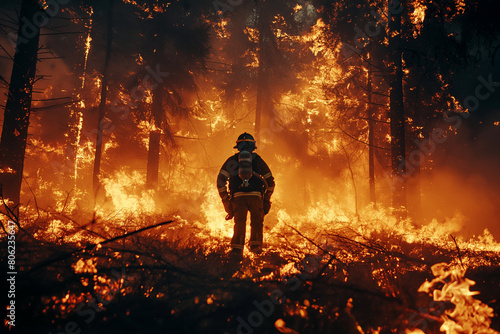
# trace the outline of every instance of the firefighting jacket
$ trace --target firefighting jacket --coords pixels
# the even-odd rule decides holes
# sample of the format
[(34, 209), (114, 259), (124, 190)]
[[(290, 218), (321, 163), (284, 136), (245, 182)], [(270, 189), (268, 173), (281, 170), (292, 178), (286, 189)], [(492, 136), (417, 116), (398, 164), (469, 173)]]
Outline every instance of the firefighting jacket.
[[(260, 176), (253, 176), (248, 181), (248, 186), (245, 186), (242, 179), (238, 176), (238, 169), (239, 165), (238, 160), (238, 153), (225, 160), (226, 161), (221, 168), (217, 178), (217, 187), (220, 195), (223, 201), (229, 198), (230, 193), (231, 198), (250, 195), (261, 196), (266, 192), (266, 198), (270, 198), (275, 186), (274, 178), (268, 166), (262, 158), (257, 153), (252, 153), (252, 166), (253, 172), (257, 173)], [(227, 183), (229, 180), (229, 193), (228, 195)], [(267, 183), (267, 192), (266, 187), (265, 183)]]

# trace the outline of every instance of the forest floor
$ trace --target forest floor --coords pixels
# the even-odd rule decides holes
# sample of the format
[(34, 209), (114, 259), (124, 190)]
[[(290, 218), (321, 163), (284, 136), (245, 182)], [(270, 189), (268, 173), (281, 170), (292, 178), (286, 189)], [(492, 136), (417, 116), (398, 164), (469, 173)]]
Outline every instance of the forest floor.
[[(229, 258), (228, 237), (203, 236), (200, 230), (184, 221), (163, 221), (152, 217), (144, 220), (142, 229), (131, 221), (116, 228), (102, 228), (93, 223), (83, 226), (69, 221), (49, 219), (37, 221), (16, 234), (16, 333), (61, 333), (362, 333), (407, 333), (418, 328), (427, 333), (438, 333), (446, 315), (457, 307), (450, 300), (434, 301), (428, 293), (418, 292), (420, 285), (434, 278), (431, 267), (437, 263), (446, 263), (455, 268), (467, 268), (465, 277), (476, 282), (471, 288), (480, 294), (463, 299), (472, 304), (464, 314), (484, 303), (493, 309), (491, 328), (500, 332), (500, 253), (486, 249), (460, 248), (458, 243), (450, 242), (440, 246), (423, 240), (409, 242), (397, 235), (383, 231), (363, 236), (348, 229), (332, 229), (318, 234), (286, 226), (272, 233), (273, 242), (268, 242), (262, 254), (256, 255), (246, 251), (241, 264)], [(0, 257), (5, 264), (7, 239), (3, 238)], [(469, 314), (468, 318), (479, 318), (486, 322), (484, 315)], [(8, 291), (6, 280), (2, 280), (2, 291)], [(455, 315), (450, 317), (459, 324), (463, 319)], [(443, 280), (438, 289), (451, 280), (451, 276)], [(469, 282), (459, 277), (458, 282)]]

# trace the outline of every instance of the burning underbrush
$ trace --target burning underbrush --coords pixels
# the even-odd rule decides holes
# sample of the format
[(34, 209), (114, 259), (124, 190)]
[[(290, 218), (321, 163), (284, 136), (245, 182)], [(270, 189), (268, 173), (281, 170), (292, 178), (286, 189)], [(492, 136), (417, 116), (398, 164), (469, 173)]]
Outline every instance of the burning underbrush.
[[(258, 256), (246, 251), (244, 260), (238, 266), (228, 255), (232, 224), (223, 220), (222, 208), (206, 206), (204, 215), (163, 214), (157, 215), (117, 211), (106, 214), (101, 213), (86, 221), (80, 221), (60, 212), (26, 208), (17, 236), (17, 253), (19, 303), (18, 316), (20, 327), (46, 333), (80, 329), (91, 333), (165, 331), (175, 333), (219, 332), (224, 333), (399, 333), (483, 333), (493, 333), (500, 328), (498, 319), (500, 287), (498, 283), (500, 246), (486, 230), (481, 236), (467, 239), (458, 235), (461, 217), (457, 216), (444, 223), (434, 221), (419, 227), (410, 221), (397, 219), (388, 211), (368, 207), (357, 215), (346, 215), (332, 204), (329, 211), (312, 206), (304, 215), (292, 215), (278, 208), (269, 218), (265, 231), (265, 251)], [(208, 202), (219, 203), (208, 195)]]

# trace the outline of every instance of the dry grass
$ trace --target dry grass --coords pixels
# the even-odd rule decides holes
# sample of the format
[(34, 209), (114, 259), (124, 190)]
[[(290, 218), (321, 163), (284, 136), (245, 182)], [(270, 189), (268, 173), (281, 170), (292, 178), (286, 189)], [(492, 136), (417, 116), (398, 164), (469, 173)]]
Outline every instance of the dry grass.
[[(332, 229), (319, 232), (297, 229), (289, 226), (273, 232), (274, 242), (260, 255), (247, 254), (240, 265), (231, 261), (228, 254), (229, 239), (203, 236), (200, 229), (184, 221), (178, 221), (134, 234), (129, 233), (158, 223), (163, 217), (131, 218), (118, 224), (111, 220), (101, 220), (82, 225), (68, 217), (64, 218), (42, 213), (34, 222), (24, 222), (25, 232), (19, 232), (17, 239), (18, 293), (18, 332), (30, 331), (36, 328), (38, 333), (63, 332), (68, 323), (87, 333), (140, 333), (149, 332), (176, 333), (247, 333), (249, 328), (255, 333), (276, 333), (276, 320), (283, 319), (287, 327), (299, 333), (359, 333), (360, 328), (366, 333), (401, 333), (407, 328), (425, 328), (425, 333), (439, 333), (440, 321), (436, 309), (453, 307), (434, 304), (429, 296), (417, 292), (418, 287), (427, 279), (431, 279), (430, 266), (438, 262), (476, 264), (468, 269), (467, 277), (478, 282), (479, 298), (499, 312), (500, 306), (496, 298), (499, 294), (500, 253), (462, 250), (459, 259), (456, 247), (443, 247), (428, 243), (407, 243), (399, 236), (382, 231), (365, 236), (349, 229)], [(259, 305), (269, 305), (273, 292), (281, 297), (280, 303), (272, 304), (272, 310), (259, 310)], [(493, 320), (492, 328), (500, 329), (498, 317)], [(2, 247), (2, 259), (6, 258), (5, 247)], [(241, 318), (249, 327), (241, 327)]]

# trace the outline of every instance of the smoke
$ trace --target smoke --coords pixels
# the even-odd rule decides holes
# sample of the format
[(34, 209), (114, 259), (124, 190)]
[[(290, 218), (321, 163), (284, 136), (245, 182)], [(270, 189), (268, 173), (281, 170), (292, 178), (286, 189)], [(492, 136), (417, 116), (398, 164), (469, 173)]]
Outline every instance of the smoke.
[(464, 123), (456, 136), (452, 136), (444, 145), (443, 149), (438, 152), (432, 157), (435, 167), (424, 176), (422, 184), (422, 204), (425, 215), (428, 219), (434, 217), (440, 221), (458, 214), (462, 214), (464, 218), (463, 233), (467, 235), (482, 233), (484, 229), (488, 229), (498, 241), (500, 237), (500, 225), (498, 224), (500, 215), (500, 175), (497, 170), (500, 165), (500, 156), (497, 144), (500, 133), (499, 128), (492, 123), (479, 128), (472, 123)]
[[(185, 97), (185, 104), (194, 106), (189, 119), (169, 116), (169, 123), (174, 133), (175, 145), (169, 144), (165, 139), (160, 152), (160, 179), (157, 194), (145, 188), (148, 136), (148, 126), (136, 127), (143, 119), (133, 113), (122, 119), (120, 114), (106, 114), (116, 127), (105, 135), (105, 151), (103, 155), (102, 176), (106, 192), (101, 212), (143, 211), (150, 214), (178, 215), (190, 221), (206, 221), (215, 217), (225, 225), (223, 208), (219, 201), (215, 182), (219, 169), (227, 158), (236, 152), (233, 147), (239, 134), (246, 132), (254, 134), (257, 87), (257, 70), (251, 66), (256, 55), (255, 46), (241, 30), (230, 26), (228, 39), (213, 38), (212, 57), (208, 71), (209, 79), (197, 77), (198, 91)], [(265, 131), (257, 143), (257, 151), (269, 165), (276, 179), (276, 186), (271, 213), (266, 218), (266, 226), (272, 227), (278, 223), (280, 213), (286, 212), (291, 221), (309, 213), (320, 223), (329, 223), (341, 216), (356, 217), (356, 213), (370, 205), (368, 182), (368, 162), (366, 145), (347, 139), (341, 147), (330, 123), (322, 122), (336, 114), (324, 99), (323, 91), (310, 89), (311, 82), (286, 80), (282, 78), (270, 81), (274, 106), (272, 114), (264, 115), (261, 128)], [(459, 130), (460, 135), (448, 140), (431, 156), (433, 169), (424, 169), (421, 175), (422, 223), (435, 219), (441, 224), (457, 221), (463, 235), (481, 234), (486, 227), (500, 240), (498, 219), (500, 212), (500, 177), (498, 170), (500, 155), (495, 145), (499, 127), (479, 131), (464, 124)], [(69, 107), (38, 112), (33, 118), (31, 136), (58, 147), (53, 150), (32, 150), (26, 159), (26, 172), (41, 206), (49, 206), (52, 201), (63, 201), (67, 195), (60, 187), (78, 190), (70, 195), (77, 199), (73, 206), (76, 210), (92, 210), (93, 194), (91, 187), (94, 138), (84, 136), (79, 145), (91, 144), (80, 152), (77, 180), (73, 183), (59, 179), (61, 173), (53, 166), (63, 166), (67, 155), (65, 149)], [(37, 83), (37, 90), (44, 90), (47, 97), (57, 97), (78, 90), (78, 81), (74, 64), (82, 60), (82, 54), (40, 62), (39, 72), (53, 75), (47, 80)], [(98, 102), (99, 91), (95, 83), (98, 73), (103, 64), (102, 46), (94, 45), (90, 52), (87, 79), (86, 107), (83, 111), (83, 130), (91, 134), (97, 124), (95, 107)], [(125, 79), (130, 73), (142, 71), (140, 66), (131, 61), (131, 56), (119, 56), (120, 52), (115, 52), (112, 57), (110, 100), (114, 99), (118, 93), (129, 94), (132, 88)], [(386, 171), (377, 165), (377, 202), (386, 207), (390, 206), (391, 190)], [(292, 76), (309, 63), (288, 67), (301, 61), (291, 47), (286, 54), (287, 62), (281, 65)], [(54, 55), (69, 54), (70, 43)], [(294, 107), (280, 102), (287, 94)], [(226, 70), (227, 76), (215, 75)], [(242, 16), (236, 23), (244, 24)]]

